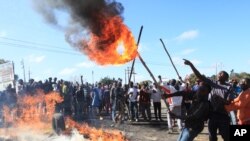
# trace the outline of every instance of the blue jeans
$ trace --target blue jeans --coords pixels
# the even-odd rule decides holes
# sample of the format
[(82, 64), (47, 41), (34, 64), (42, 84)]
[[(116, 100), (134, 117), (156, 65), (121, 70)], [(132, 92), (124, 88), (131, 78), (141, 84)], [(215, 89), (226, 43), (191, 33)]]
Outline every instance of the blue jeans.
[(184, 127), (186, 128), (183, 128), (179, 136), (178, 141), (193, 141), (193, 139), (203, 130), (195, 130), (188, 128)]
[(230, 113), (231, 125), (237, 125), (237, 121), (235, 111), (230, 111), (229, 115)]

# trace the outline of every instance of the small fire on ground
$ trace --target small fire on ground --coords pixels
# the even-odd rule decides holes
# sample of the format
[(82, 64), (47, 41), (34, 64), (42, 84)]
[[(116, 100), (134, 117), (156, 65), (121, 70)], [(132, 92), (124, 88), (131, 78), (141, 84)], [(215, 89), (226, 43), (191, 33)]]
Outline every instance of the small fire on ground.
[(110, 130), (98, 129), (90, 127), (86, 124), (80, 124), (69, 118), (66, 118), (65, 122), (66, 126), (66, 130), (60, 135), (55, 134), (52, 128), (52, 119), (54, 112), (56, 103), (61, 103), (63, 100), (59, 93), (53, 92), (45, 95), (42, 91), (38, 91), (36, 95), (32, 96), (28, 96), (18, 97), (16, 105), (12, 105), (4, 106), (2, 115), (4, 121), (2, 126), (0, 126), (0, 141), (89, 141), (124, 141), (126, 140), (124, 136), (120, 131), (116, 130)]

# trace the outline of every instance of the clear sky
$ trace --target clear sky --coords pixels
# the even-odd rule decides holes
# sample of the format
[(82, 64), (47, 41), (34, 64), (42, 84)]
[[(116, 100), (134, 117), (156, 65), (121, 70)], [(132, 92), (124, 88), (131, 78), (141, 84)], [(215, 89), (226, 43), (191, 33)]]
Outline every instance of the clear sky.
[[(180, 74), (184, 77), (191, 72), (190, 68), (183, 65), (183, 58), (190, 59), (201, 72), (209, 76), (214, 74), (221, 69), (230, 72), (233, 68), (235, 72), (250, 72), (250, 59), (249, 55), (250, 37), (250, 0), (211, 0), (207, 1), (195, 0), (159, 0), (155, 1), (143, 0), (117, 0), (124, 6), (124, 11), (122, 15), (124, 19), (124, 23), (129, 27), (135, 38), (136, 41), (142, 24), (144, 27), (139, 48), (139, 52), (155, 76), (161, 75), (165, 78), (178, 78), (167, 55), (164, 51), (159, 39), (162, 38), (165, 43)], [(89, 60), (88, 57), (73, 49), (65, 40), (64, 32), (46, 23), (40, 14), (35, 11), (31, 0), (0, 0), (0, 58), (15, 62), (15, 73), (19, 75), (19, 78), (23, 78), (23, 72), (20, 60), (24, 60), (27, 80), (30, 69), (30, 76), (36, 80), (44, 80), (49, 77), (56, 77), (69, 80), (78, 80), (82, 74), (85, 81), (92, 82), (92, 70), (94, 73), (94, 82), (106, 76), (124, 79), (126, 67), (131, 67), (132, 62), (117, 66), (100, 66)], [(151, 78), (137, 58), (135, 65), (135, 80), (139, 81)], [(65, 21), (63, 15), (61, 21)]]

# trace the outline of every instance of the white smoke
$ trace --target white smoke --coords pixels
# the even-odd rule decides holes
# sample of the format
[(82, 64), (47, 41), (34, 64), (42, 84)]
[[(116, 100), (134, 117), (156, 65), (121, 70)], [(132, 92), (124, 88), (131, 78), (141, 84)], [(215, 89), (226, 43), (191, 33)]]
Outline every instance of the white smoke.
[[(60, 136), (53, 134), (45, 133), (41, 133), (35, 132), (31, 130), (23, 129), (24, 130), (18, 129), (13, 129), (14, 128), (10, 129), (7, 129), (0, 131), (0, 141), (89, 141), (88, 139), (84, 138), (84, 136), (80, 134), (76, 129), (72, 130), (72, 134), (70, 135), (58, 135)], [(9, 134), (11, 129), (11, 131), (12, 134)], [(13, 135), (14, 132), (15, 135)]]
[(73, 129), (72, 134), (71, 136), (60, 135), (62, 136), (55, 136), (48, 138), (49, 139), (45, 141), (90, 141), (87, 139), (85, 139), (83, 135), (79, 134), (80, 133), (76, 130), (74, 130)]

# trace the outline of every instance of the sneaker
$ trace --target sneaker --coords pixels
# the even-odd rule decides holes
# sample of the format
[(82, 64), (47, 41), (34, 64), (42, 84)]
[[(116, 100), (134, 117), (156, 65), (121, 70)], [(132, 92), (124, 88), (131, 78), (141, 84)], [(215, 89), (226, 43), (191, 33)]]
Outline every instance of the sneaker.
[(103, 118), (104, 117), (100, 116), (100, 120), (103, 120)]
[(140, 120), (136, 119), (134, 120), (137, 122)]

